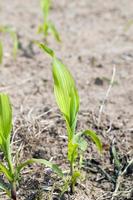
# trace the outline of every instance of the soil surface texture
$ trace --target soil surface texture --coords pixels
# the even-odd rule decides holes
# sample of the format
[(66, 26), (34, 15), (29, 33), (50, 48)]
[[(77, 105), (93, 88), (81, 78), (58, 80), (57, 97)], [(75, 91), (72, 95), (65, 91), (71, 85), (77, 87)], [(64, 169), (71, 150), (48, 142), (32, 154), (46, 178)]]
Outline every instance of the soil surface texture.
[[(48, 168), (38, 165), (30, 165), (23, 170), (17, 193), (19, 200), (107, 200), (133, 200), (133, 170), (131, 165), (125, 175), (120, 178), (120, 184), (118, 190), (116, 191), (119, 181), (118, 173), (111, 159), (111, 155), (110, 150), (113, 144), (116, 149), (123, 169), (133, 157), (133, 24), (133, 0), (109, 0), (105, 1), (101, 0), (53, 0), (52, 7), (48, 16), (54, 23), (61, 36), (62, 43), (57, 43), (50, 33), (47, 39), (48, 46), (54, 50), (57, 55), (70, 70), (76, 82), (80, 98), (80, 110), (78, 116), (78, 122), (77, 131), (88, 129), (94, 129), (102, 140), (103, 144), (103, 153), (100, 155), (92, 141), (88, 138), (88, 149), (84, 157), (84, 164), (82, 170), (82, 180), (79, 181), (75, 189), (75, 194), (72, 195), (67, 192), (60, 198), (60, 194), (63, 183), (61, 179)], [(19, 154), (19, 161), (23, 161), (29, 158), (42, 158), (56, 162), (63, 170), (69, 170), (69, 164), (67, 160), (67, 136), (64, 122), (56, 104), (53, 89), (53, 82), (51, 70), (51, 58), (40, 50), (32, 41), (37, 40), (43, 43), (42, 35), (37, 34), (38, 26), (43, 22), (43, 18), (38, 0), (5, 0), (0, 2), (0, 25), (9, 25), (15, 28), (19, 38), (20, 48), (18, 52), (16, 60), (14, 60), (11, 54), (12, 48), (12, 42), (10, 36), (6, 35), (4, 42), (4, 56), (3, 63), (0, 67), (0, 92), (9, 93), (13, 108), (13, 153), (14, 159), (18, 151)], [(0, 200), (8, 200), (7, 196), (1, 191), (0, 196)]]

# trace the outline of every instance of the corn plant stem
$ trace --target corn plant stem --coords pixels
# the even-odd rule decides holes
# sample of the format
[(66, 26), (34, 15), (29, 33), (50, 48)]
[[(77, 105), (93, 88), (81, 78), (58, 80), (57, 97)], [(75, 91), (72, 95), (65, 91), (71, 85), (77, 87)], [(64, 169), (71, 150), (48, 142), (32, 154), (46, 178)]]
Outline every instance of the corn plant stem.
[(11, 159), (11, 154), (12, 153), (8, 152), (6, 159), (7, 160), (9, 169), (12, 175), (14, 174), (14, 170)]
[(14, 169), (12, 161), (11, 149), (10, 144), (10, 140), (9, 140), (6, 146), (6, 158), (10, 172), (11, 172), (13, 179), (14, 180), (10, 181), (11, 189), (11, 197), (13, 200), (17, 200), (16, 193), (16, 182), (14, 178)]
[[(16, 182), (13, 176), (13, 181), (11, 183), (10, 181), (11, 189), (11, 197), (13, 200), (17, 200), (16, 187)], [(9, 168), (11, 171), (11, 172), (14, 177), (14, 169), (12, 163), (10, 159), (8, 159), (8, 162)], [(11, 159), (11, 154), (10, 157)]]
[(7, 161), (9, 169), (12, 175), (14, 174), (14, 168), (12, 162), (12, 157), (11, 152), (10, 141), (8, 141), (5, 146), (6, 146), (5, 157)]
[(70, 163), (70, 174), (71, 178), (70, 189), (70, 193), (73, 194), (74, 192), (74, 185), (73, 180), (74, 166), (72, 160)]
[(17, 200), (16, 189), (16, 182), (15, 181), (11, 183), (11, 197), (13, 200)]

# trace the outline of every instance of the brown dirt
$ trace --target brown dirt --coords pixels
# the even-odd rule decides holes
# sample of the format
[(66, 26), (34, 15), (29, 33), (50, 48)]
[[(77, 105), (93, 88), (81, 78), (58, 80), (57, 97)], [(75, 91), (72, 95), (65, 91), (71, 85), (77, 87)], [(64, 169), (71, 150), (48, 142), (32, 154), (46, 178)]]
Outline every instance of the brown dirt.
[[(116, 145), (121, 156), (125, 156), (132, 157), (133, 123), (133, 114), (132, 110), (133, 104), (133, 48), (132, 44), (133, 40), (133, 25), (126, 30), (129, 21), (133, 19), (133, 0), (114, 0), (110, 1), (94, 0), (93, 1), (85, 0), (80, 1), (76, 0), (63, 0), (59, 1), (55, 0), (50, 15), (61, 35), (62, 40), (62, 44), (57, 44), (51, 36), (48, 37), (49, 46), (55, 50), (57, 54), (70, 69), (76, 81), (80, 96), (81, 101), (80, 110), (78, 121), (78, 130), (86, 128), (92, 128), (96, 129), (106, 147), (102, 156), (98, 155), (94, 145), (88, 140), (89, 146), (85, 159), (94, 159), (99, 161), (101, 168), (113, 171), (113, 167), (110, 163), (110, 156), (107, 147), (115, 137)], [(40, 158), (52, 159), (66, 169), (68, 169), (68, 164), (66, 160), (67, 150), (67, 143), (65, 126), (56, 105), (53, 92), (53, 86), (50, 61), (49, 57), (41, 52), (36, 46), (32, 47), (34, 52), (30, 52), (29, 45), (32, 40), (41, 38), (36, 34), (38, 26), (42, 19), (38, 1), (34, 0), (23, 1), (17, 0), (5, 0), (0, 2), (0, 24), (4, 25), (9, 24), (15, 27), (24, 50), (20, 49), (15, 62), (10, 54), (11, 46), (10, 38), (7, 37), (5, 41), (5, 53), (3, 66), (0, 67), (0, 91), (6, 92), (10, 95), (13, 106), (14, 116), (14, 129), (15, 135), (14, 156), (16, 149), (21, 149), (20, 160), (24, 160), (33, 156)], [(45, 199), (56, 199), (57, 189), (52, 194), (53, 184), (62, 182), (53, 174), (47, 174), (48, 170), (36, 165), (24, 170), (18, 193), (18, 199), (22, 200)], [(100, 173), (93, 173), (88, 170), (85, 174), (86, 178), (77, 186), (75, 195), (71, 196), (66, 194), (64, 199), (87, 200), (96, 200), (111, 199), (113, 191), (113, 184), (105, 179), (98, 181), (101, 177)], [(124, 178), (119, 194), (116, 199), (130, 200), (133, 199), (131, 192), (133, 185), (133, 178), (131, 175)], [(103, 110), (99, 131), (97, 127), (98, 123), (99, 109), (106, 94), (112, 76), (112, 72), (114, 65), (116, 69), (115, 81)], [(7, 199), (4, 195), (1, 199)], [(50, 191), (46, 192), (48, 188)]]

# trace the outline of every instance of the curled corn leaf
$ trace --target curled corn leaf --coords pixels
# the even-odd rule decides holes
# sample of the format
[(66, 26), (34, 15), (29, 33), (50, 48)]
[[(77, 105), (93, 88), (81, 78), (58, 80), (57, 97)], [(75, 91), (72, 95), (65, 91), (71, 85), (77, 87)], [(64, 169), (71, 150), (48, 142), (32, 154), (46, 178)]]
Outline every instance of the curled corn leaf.
[(23, 163), (22, 163), (17, 166), (17, 170), (18, 174), (19, 174), (21, 170), (25, 167), (30, 164), (36, 163), (37, 164), (41, 164), (51, 168), (53, 171), (53, 172), (57, 173), (60, 177), (63, 177), (63, 173), (61, 169), (55, 164), (54, 164), (51, 162), (44, 159), (37, 159), (31, 158), (33, 159), (28, 160)]
[(100, 152), (102, 151), (102, 145), (101, 141), (97, 135), (95, 131), (91, 130), (86, 130), (82, 133), (85, 135), (90, 137), (92, 141), (93, 141)]
[(57, 58), (52, 50), (43, 44), (38, 45), (46, 52), (52, 56), (53, 60), (53, 65), (52, 69), (54, 82), (54, 90), (56, 101), (60, 110), (62, 113), (66, 121), (68, 132), (68, 136), (69, 140), (72, 139), (75, 129), (77, 119), (77, 115), (79, 108), (79, 97), (77, 89), (73, 78), (66, 66)]

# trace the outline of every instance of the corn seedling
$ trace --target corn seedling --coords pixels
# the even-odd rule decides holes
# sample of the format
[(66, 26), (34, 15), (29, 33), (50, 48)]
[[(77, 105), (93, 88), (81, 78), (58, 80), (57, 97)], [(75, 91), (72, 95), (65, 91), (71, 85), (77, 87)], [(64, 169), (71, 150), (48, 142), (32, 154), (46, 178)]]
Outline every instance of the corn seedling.
[(49, 12), (51, 4), (51, 0), (41, 0), (41, 2), (40, 3), (43, 15), (43, 24), (39, 26), (38, 31), (38, 33), (42, 33), (46, 39), (46, 37), (47, 37), (50, 32), (59, 43), (61, 41), (60, 36), (54, 24), (48, 19), (49, 15)]
[[(7, 33), (10, 34), (11, 39), (12, 37), (13, 45), (13, 54), (15, 60), (16, 58), (16, 56), (18, 48), (18, 40), (16, 32), (10, 27), (8, 26), (0, 26), (0, 33), (4, 35)], [(3, 47), (4, 45), (2, 41), (0, 41), (0, 65), (2, 63), (3, 59)]]
[[(102, 148), (102, 144), (99, 138), (95, 132), (95, 131), (91, 130), (87, 130), (76, 133), (77, 117), (77, 116), (79, 109), (79, 98), (78, 91), (75, 84), (74, 80), (71, 74), (67, 68), (56, 56), (53, 50), (49, 49), (48, 47), (43, 44), (39, 44), (40, 47), (52, 57), (52, 70), (54, 82), (54, 92), (57, 104), (65, 120), (66, 124), (68, 140), (68, 160), (70, 164), (70, 176), (69, 183), (64, 187), (70, 186), (70, 192), (73, 193), (74, 191), (75, 185), (77, 181), (81, 176), (80, 167), (81, 162), (82, 164), (82, 158), (83, 154), (87, 149), (87, 142), (83, 136), (89, 136), (96, 145), (99, 151), (101, 152)], [(79, 160), (79, 162), (76, 161)]]
[[(0, 189), (6, 192), (6, 193), (11, 199), (15, 200), (17, 199), (16, 188), (18, 185), (18, 184), (20, 177), (20, 173), (22, 169), (26, 166), (30, 164), (37, 163), (42, 164), (48, 167), (49, 167), (60, 176), (62, 177), (62, 172), (58, 167), (58, 166), (46, 160), (42, 159), (35, 159), (33, 158), (26, 161), (22, 163), (16, 164), (13, 163), (12, 154), (12, 149), (10, 141), (11, 137), (12, 123), (12, 110), (9, 98), (6, 94), (2, 94), (1, 92), (0, 97), (0, 151), (3, 152), (5, 162), (0, 161), (0, 174), (1, 172), (4, 176), (6, 180), (6, 183), (4, 182), (0, 182)], [(5, 184), (7, 183), (8, 181), (8, 184)]]

